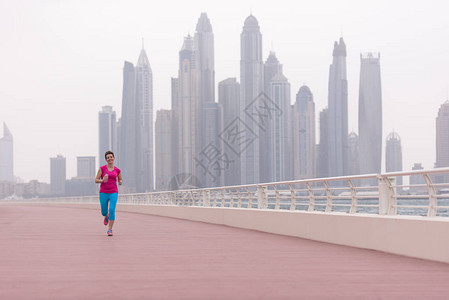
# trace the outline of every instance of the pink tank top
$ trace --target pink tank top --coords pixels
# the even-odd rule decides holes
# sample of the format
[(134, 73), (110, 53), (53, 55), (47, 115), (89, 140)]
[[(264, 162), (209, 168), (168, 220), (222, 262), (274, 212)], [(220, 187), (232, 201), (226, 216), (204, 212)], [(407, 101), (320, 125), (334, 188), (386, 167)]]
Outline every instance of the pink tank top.
[(105, 184), (105, 182), (102, 182), (100, 186), (100, 193), (118, 193), (117, 183), (117, 179), (120, 172), (121, 172), (119, 168), (115, 167), (113, 171), (109, 171), (106, 165), (100, 167), (101, 171), (102, 171), (101, 178), (102, 179), (107, 172), (108, 176), (108, 180)]

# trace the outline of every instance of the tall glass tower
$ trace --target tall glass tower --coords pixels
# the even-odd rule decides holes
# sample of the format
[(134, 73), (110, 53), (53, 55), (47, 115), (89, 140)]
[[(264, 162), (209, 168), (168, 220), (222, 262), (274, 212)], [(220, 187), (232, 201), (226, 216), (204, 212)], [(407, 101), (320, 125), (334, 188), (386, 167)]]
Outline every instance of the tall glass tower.
[(198, 67), (201, 73), (200, 80), (200, 98), (202, 103), (211, 103), (215, 102), (215, 81), (214, 58), (214, 37), (210, 21), (206, 13), (201, 13), (201, 14), (196, 27), (195, 40), (195, 48), (198, 53)]
[[(119, 155), (119, 163), (118, 165), (121, 169), (126, 170), (126, 181), (124, 184), (130, 192), (136, 192), (138, 170), (137, 172), (137, 162), (136, 158), (137, 150), (137, 115), (135, 91), (135, 69), (132, 63), (125, 61), (123, 71), (122, 111), (120, 123), (120, 137), (119, 146), (120, 150)], [(98, 161), (101, 161), (101, 156)]]
[(125, 62), (123, 76), (122, 115), (120, 125), (120, 152), (119, 157), (120, 167), (126, 170), (127, 177), (126, 184), (129, 191), (142, 192), (153, 191), (153, 96), (152, 71), (145, 51), (142, 47), (136, 68), (130, 62)]
[(294, 179), (305, 179), (314, 178), (316, 175), (316, 160), (315, 125), (315, 105), (313, 99), (313, 95), (308, 86), (303, 85), (299, 90), (296, 96), (296, 101), (294, 106), (293, 129), (294, 130), (293, 137), (294, 144), (293, 149), (294, 160), (293, 158), (294, 165)]
[(346, 68), (346, 45), (341, 37), (339, 41), (334, 43), (333, 56), (333, 61), (330, 67), (329, 76), (328, 115), (328, 143), (327, 147), (328, 153), (328, 176), (332, 177), (346, 175), (348, 171), (348, 94)]
[[(435, 167), (438, 168), (445, 167), (449, 167), (449, 100), (442, 104), (439, 110), (438, 115), (436, 119), (436, 158)], [(439, 182), (447, 182), (449, 179), (449, 175), (446, 174), (442, 176), (437, 176), (436, 181)]]
[(13, 136), (8, 128), (4, 122), (4, 132), (3, 136), (0, 140), (0, 181), (7, 181), (12, 182), (14, 181), (13, 170)]
[(153, 158), (153, 85), (152, 72), (147, 55), (143, 47), (142, 47), (136, 67), (136, 92), (138, 115), (138, 124), (137, 128), (139, 133), (138, 144), (138, 164), (139, 168), (137, 180), (137, 190), (141, 192), (146, 192), (153, 191), (153, 171), (154, 167)]
[(263, 91), (264, 79), (263, 74), (262, 37), (257, 19), (252, 14), (246, 18), (241, 35), (241, 49), (240, 72), (241, 95), (240, 110), (241, 114), (240, 118), (248, 128), (244, 132), (243, 140), (253, 140), (255, 141), (249, 144), (244, 143), (240, 146), (246, 148), (241, 154), (241, 184), (260, 183), (260, 172), (259, 168), (260, 150), (259, 140), (252, 137), (260, 137), (260, 128), (251, 117), (256, 113), (252, 104)]
[[(268, 101), (279, 110), (273, 110), (272, 116), (267, 118), (265, 132), (260, 132), (260, 179), (262, 182), (291, 180), (293, 167), (291, 161), (293, 160), (292, 151), (291, 123), (290, 84), (283, 73), (283, 66), (279, 62), (274, 52), (271, 52), (265, 64), (265, 93), (268, 97)], [(268, 164), (268, 169), (263, 166)], [(263, 176), (268, 174), (272, 176)]]
[(220, 107), (215, 101), (215, 87), (214, 52), (214, 38), (211, 23), (206, 13), (201, 13), (197, 23), (195, 37), (195, 50), (199, 73), (198, 75), (199, 86), (198, 97), (200, 112), (198, 116), (198, 139), (196, 144), (197, 148), (197, 156), (195, 157), (196, 165), (201, 170), (197, 170), (197, 175), (202, 182), (204, 187), (208, 187), (219, 186), (223, 184), (221, 170), (206, 163), (208, 160), (205, 153), (209, 149), (215, 149), (219, 152), (221, 148), (218, 136), (220, 131)]
[(328, 143), (329, 139), (327, 137), (329, 133), (328, 126), (329, 117), (328, 119), (328, 109), (326, 106), (319, 114), (319, 131), (320, 141), (318, 146), (317, 177), (322, 178), (330, 176), (328, 171), (329, 165), (328, 161), (329, 157)]
[(382, 95), (381, 91), (380, 58), (380, 54), (370, 53), (360, 56), (361, 60), (359, 91), (359, 114), (358, 118), (359, 130), (359, 158), (360, 174), (381, 173), (382, 143)]
[(178, 89), (177, 94), (178, 99), (176, 107), (177, 128), (178, 140), (177, 138), (178, 150), (178, 167), (179, 173), (183, 173), (196, 176), (195, 158), (197, 153), (200, 148), (202, 131), (199, 127), (201, 108), (199, 101), (198, 90), (198, 76), (199, 76), (196, 52), (194, 48), (194, 40), (190, 35), (185, 38), (179, 54), (179, 67), (177, 85)]

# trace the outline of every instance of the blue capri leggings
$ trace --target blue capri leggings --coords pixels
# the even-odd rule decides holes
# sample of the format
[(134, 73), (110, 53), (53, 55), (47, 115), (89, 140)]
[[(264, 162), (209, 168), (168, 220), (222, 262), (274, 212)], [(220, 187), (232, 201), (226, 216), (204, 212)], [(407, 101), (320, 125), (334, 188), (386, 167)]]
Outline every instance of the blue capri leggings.
[[(109, 220), (114, 221), (115, 219), (115, 211), (118, 198), (118, 193), (99, 193), (100, 202), (102, 215), (105, 216), (109, 214)], [(109, 212), (108, 209), (108, 203), (109, 205)]]

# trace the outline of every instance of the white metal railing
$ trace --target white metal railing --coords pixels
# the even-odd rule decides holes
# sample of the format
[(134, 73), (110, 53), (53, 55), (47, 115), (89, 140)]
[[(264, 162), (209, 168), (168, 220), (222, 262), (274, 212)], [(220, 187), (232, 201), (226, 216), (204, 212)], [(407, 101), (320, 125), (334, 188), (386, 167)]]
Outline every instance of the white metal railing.
[[(327, 212), (338, 211), (352, 214), (359, 213), (367, 213), (385, 215), (407, 214), (433, 217), (438, 216), (449, 217), (449, 168), (438, 169), (363, 175), (288, 181), (199, 189), (169, 191), (135, 194), (119, 194), (119, 203), (139, 205), (165, 205), (263, 209), (320, 211)], [(14, 201), (49, 203), (98, 203), (98, 196), (81, 197), (45, 198), (19, 200)], [(416, 176), (420, 184), (397, 185), (397, 179), (406, 176)], [(436, 177), (443, 183), (434, 183)]]

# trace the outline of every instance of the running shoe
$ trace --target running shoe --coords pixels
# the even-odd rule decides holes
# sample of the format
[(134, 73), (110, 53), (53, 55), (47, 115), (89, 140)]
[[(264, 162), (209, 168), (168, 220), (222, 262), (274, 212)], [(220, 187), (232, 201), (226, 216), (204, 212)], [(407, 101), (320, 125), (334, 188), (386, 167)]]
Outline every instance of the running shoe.
[(109, 216), (105, 216), (104, 220), (104, 224), (105, 226), (108, 225), (109, 220), (108, 217)]
[(113, 236), (113, 234), (112, 230), (108, 230), (107, 232), (108, 236)]

